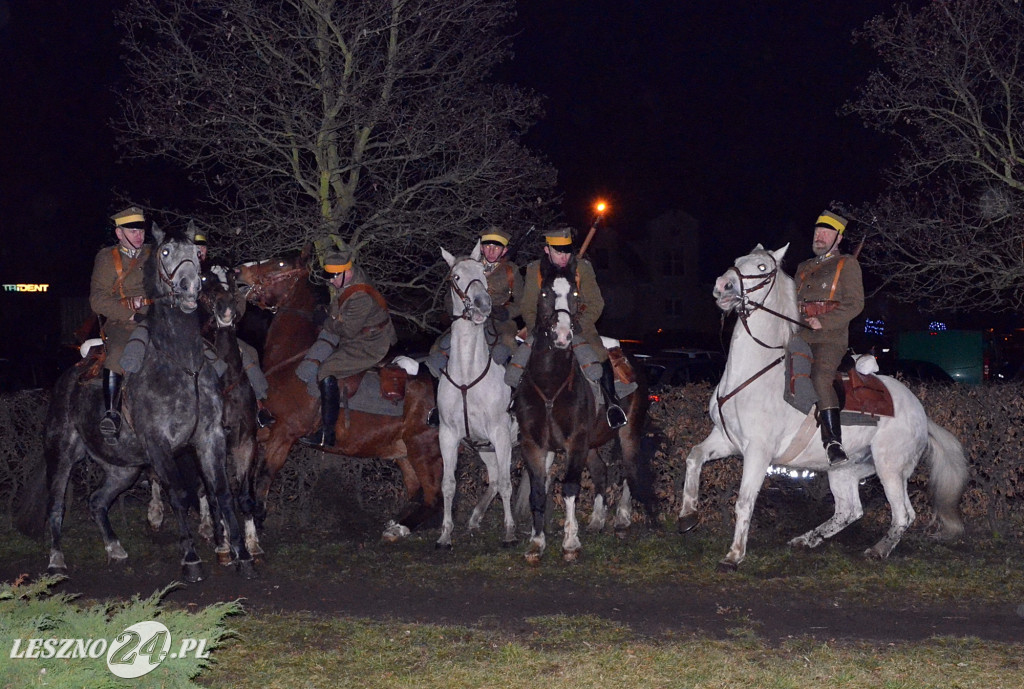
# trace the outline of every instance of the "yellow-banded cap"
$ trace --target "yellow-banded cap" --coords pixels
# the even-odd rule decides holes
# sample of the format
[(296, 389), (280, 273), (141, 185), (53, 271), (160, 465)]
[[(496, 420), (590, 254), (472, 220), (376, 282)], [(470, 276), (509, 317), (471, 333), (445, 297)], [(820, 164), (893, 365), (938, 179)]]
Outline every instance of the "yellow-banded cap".
[(207, 240), (205, 234), (197, 233), (194, 237), (193, 242), (195, 245), (202, 246), (207, 246)]
[(544, 234), (545, 241), (549, 246), (560, 247), (571, 246), (573, 242), (572, 229), (565, 226), (560, 226), (547, 231)]
[(842, 235), (848, 223), (846, 219), (839, 216), (828, 211), (823, 211), (815, 223), (815, 227), (825, 227), (833, 230)]
[(145, 229), (145, 216), (142, 209), (135, 206), (131, 206), (111, 216), (116, 228), (137, 229)]
[(343, 273), (351, 269), (353, 265), (353, 259), (351, 250), (334, 250), (329, 252), (324, 256), (323, 267), (326, 273), (337, 274)]
[(480, 236), (481, 243), (492, 243), (499, 244), (502, 246), (508, 246), (510, 239), (510, 234), (501, 228), (496, 226), (491, 226), (482, 232)]

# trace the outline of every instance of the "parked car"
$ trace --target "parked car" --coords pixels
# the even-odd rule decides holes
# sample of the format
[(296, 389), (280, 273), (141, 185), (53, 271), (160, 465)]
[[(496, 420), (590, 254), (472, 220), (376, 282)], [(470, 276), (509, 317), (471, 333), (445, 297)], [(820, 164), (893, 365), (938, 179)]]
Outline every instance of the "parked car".
[(632, 356), (637, 364), (643, 366), (648, 378), (649, 386), (652, 391), (664, 388), (702, 382), (718, 383), (724, 370), (725, 357), (722, 353), (708, 350), (684, 348), (669, 348), (650, 353), (642, 352), (633, 352)]

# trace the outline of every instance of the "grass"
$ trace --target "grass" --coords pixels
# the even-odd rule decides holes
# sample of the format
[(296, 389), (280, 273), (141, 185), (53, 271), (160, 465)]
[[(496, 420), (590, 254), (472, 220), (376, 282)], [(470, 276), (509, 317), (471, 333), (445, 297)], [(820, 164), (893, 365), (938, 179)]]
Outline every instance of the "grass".
[(1019, 646), (984, 643), (970, 639), (934, 639), (925, 643), (878, 646), (864, 644), (837, 646), (804, 638), (789, 640), (775, 647), (762, 642), (752, 630), (727, 642), (670, 633), (658, 638), (643, 638), (598, 618), (556, 616), (531, 619), (529, 631), (515, 635), (462, 627), (422, 625), (360, 619), (327, 620), (307, 615), (253, 615), (236, 624), (240, 638), (217, 655), (217, 664), (199, 680), (204, 686), (270, 689), (289, 689), (297, 687), (426, 688), (557, 686), (567, 689), (614, 686), (625, 688), (684, 687), (688, 688), (767, 687), (773, 688), (844, 687), (852, 689), (985, 688), (1017, 686), (1023, 669)]

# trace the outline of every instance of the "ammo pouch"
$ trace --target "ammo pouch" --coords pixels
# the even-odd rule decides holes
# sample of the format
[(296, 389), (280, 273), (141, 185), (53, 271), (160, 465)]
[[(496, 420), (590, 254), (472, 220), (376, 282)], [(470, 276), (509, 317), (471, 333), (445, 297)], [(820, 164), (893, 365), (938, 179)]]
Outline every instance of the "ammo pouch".
[(835, 310), (839, 306), (840, 302), (833, 300), (826, 300), (824, 301), (809, 301), (800, 303), (800, 309), (806, 318), (817, 317)]
[(609, 357), (616, 381), (627, 385), (636, 382), (635, 372), (631, 364), (619, 347), (608, 348)]
[(380, 368), (379, 372), (381, 397), (392, 402), (396, 402), (404, 400), (408, 375), (403, 367), (393, 364), (389, 364)]

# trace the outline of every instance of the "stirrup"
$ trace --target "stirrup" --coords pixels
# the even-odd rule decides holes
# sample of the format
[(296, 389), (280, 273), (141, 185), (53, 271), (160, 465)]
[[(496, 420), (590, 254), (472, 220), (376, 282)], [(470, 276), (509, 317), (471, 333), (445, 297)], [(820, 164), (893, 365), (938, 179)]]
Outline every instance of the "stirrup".
[(849, 462), (849, 458), (840, 442), (833, 440), (827, 444), (825, 448), (829, 463), (829, 468), (833, 468), (841, 466)]
[(257, 412), (256, 421), (260, 428), (265, 428), (273, 424), (277, 420), (266, 408), (260, 407)]
[(118, 412), (111, 410), (107, 410), (104, 414), (99, 423), (98, 427), (101, 435), (105, 438), (115, 438), (118, 436), (121, 424), (121, 417)]
[(616, 429), (626, 425), (627, 423), (627, 418), (625, 413), (620, 406), (614, 404), (610, 404), (606, 412), (606, 419), (608, 424), (611, 429)]
[(320, 448), (333, 447), (335, 440), (332, 433), (331, 437), (322, 429), (311, 434), (300, 437), (299, 442), (309, 447)]

